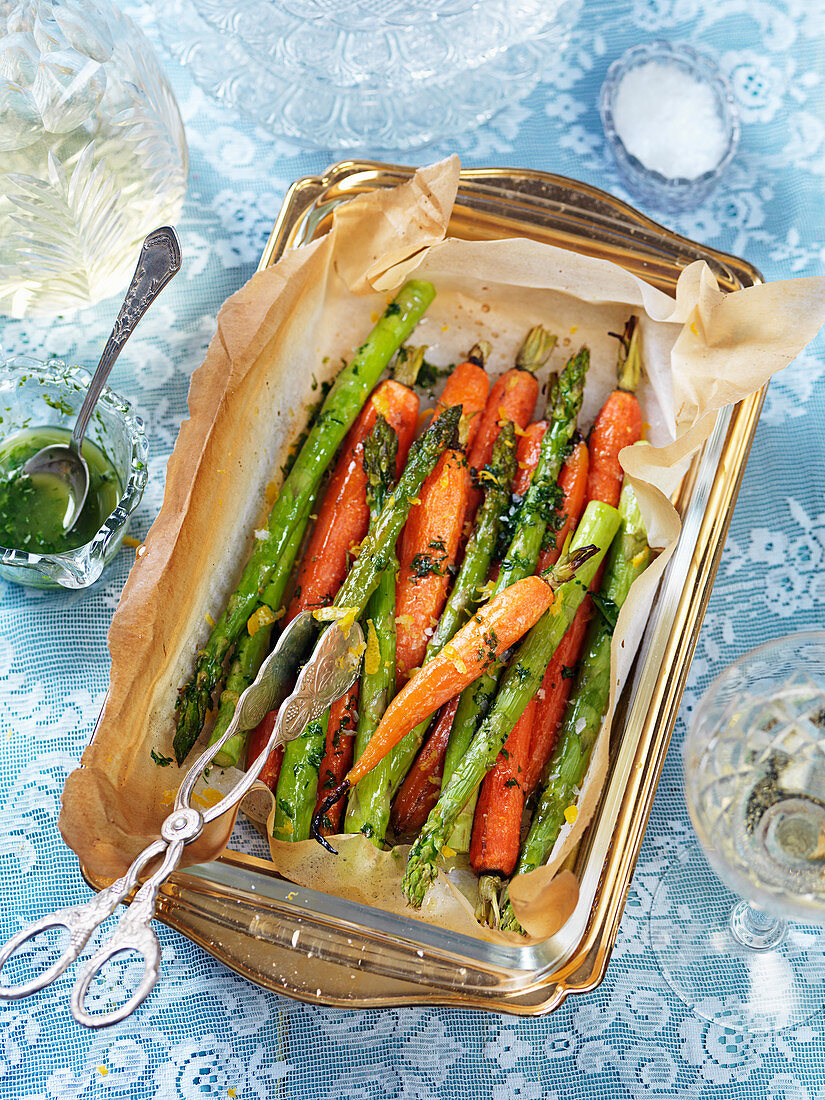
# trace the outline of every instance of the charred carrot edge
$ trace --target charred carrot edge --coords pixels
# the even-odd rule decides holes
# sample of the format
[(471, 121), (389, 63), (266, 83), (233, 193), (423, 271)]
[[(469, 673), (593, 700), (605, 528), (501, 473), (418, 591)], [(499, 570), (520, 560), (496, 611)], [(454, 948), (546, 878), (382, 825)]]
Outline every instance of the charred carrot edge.
[(509, 878), (517, 862), (525, 794), (524, 776), (529, 757), (533, 724), (537, 701), (535, 696), (529, 703), (511, 732), (493, 767), (482, 782), (476, 807), (469, 853), (470, 864), (478, 874), (493, 872)]
[(446, 601), (449, 582), (457, 559), (471, 486), (470, 474), (464, 454), (457, 450), (449, 450), (443, 454), (422, 488), (418, 503), (412, 507), (400, 541), (399, 567), (396, 591), (396, 618), (397, 630), (396, 667), (397, 683), (403, 686), (412, 669), (422, 665), (428, 640)]
[(535, 789), (555, 746), (560, 725), (573, 682), (572, 674), (579, 657), (590, 616), (589, 596), (580, 606), (572, 623), (565, 634), (548, 666), (538, 695), (528, 759), (522, 779), (525, 798), (529, 797)]
[(373, 393), (347, 436), (325, 495), (297, 576), (295, 589), (285, 620), (285, 625), (304, 609), (325, 605), (332, 600), (345, 577), (353, 548), (360, 544), (368, 529), (369, 515), (366, 500), (366, 476), (363, 469), (363, 444), (373, 427), (377, 416), (382, 414), (398, 435), (397, 472), (403, 469), (417, 427), (419, 399), (410, 389), (391, 379), (383, 382)]
[(443, 705), (428, 737), (399, 790), (393, 804), (391, 819), (394, 832), (399, 836), (413, 835), (420, 831), (430, 811), (437, 801), (443, 769), (443, 765), (450, 733), (458, 704), (457, 697)]
[[(324, 756), (319, 769), (318, 795), (315, 811), (317, 813), (328, 792), (338, 786), (352, 763), (358, 698), (358, 681), (349, 690), (331, 705), (327, 731)], [(339, 802), (323, 816), (319, 829), (323, 836), (334, 835), (340, 831), (344, 808), (343, 802)]]
[[(264, 749), (271, 735), (277, 716), (277, 710), (268, 713), (249, 735), (247, 754), (248, 761), (254, 761)], [(283, 746), (278, 746), (269, 755), (258, 778), (271, 790), (275, 791), (280, 773), (283, 757)]]

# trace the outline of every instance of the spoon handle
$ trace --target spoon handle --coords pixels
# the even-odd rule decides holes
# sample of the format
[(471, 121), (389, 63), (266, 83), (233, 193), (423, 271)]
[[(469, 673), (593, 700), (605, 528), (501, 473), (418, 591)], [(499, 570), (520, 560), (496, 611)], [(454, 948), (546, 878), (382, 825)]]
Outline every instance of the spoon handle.
[(69, 445), (79, 454), (83, 438), (92, 412), (121, 350), (141, 318), (160, 292), (181, 267), (180, 241), (173, 227), (165, 226), (151, 232), (144, 240), (134, 275), (78, 415)]

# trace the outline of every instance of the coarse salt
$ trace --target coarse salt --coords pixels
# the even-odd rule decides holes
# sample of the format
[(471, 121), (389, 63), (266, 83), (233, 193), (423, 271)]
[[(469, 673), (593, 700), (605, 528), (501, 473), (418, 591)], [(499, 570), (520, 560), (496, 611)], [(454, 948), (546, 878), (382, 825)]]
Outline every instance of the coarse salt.
[(691, 75), (676, 65), (657, 61), (649, 61), (627, 72), (621, 79), (616, 90), (613, 111), (614, 126), (625, 148), (647, 168), (669, 178), (693, 179), (715, 168), (724, 156), (727, 139), (714, 90), (706, 82)]

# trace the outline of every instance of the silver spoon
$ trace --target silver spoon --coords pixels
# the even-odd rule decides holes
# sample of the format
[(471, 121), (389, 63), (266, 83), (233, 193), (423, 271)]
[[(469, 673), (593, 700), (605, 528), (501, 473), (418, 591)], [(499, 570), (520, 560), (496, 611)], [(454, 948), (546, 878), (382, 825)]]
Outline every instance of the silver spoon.
[(41, 449), (24, 464), (23, 471), (29, 475), (44, 475), (60, 479), (68, 487), (68, 505), (63, 521), (64, 530), (68, 531), (74, 526), (84, 506), (89, 488), (89, 471), (81, 449), (88, 422), (109, 375), (123, 347), (139, 321), (160, 292), (178, 271), (181, 264), (180, 242), (173, 227), (165, 226), (151, 232), (144, 240), (134, 275), (81, 407), (68, 445), (56, 444)]

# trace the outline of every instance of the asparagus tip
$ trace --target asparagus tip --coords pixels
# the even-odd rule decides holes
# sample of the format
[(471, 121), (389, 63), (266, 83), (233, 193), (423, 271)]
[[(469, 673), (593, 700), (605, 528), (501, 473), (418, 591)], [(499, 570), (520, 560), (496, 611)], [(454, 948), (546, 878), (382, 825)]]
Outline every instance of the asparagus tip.
[(504, 885), (504, 881), (499, 874), (488, 873), (481, 876), (478, 883), (479, 901), (476, 910), (476, 918), (485, 926), (495, 928), (499, 927), (500, 915), (500, 900)]
[(636, 315), (631, 315), (625, 324), (623, 334), (609, 333), (619, 341), (619, 347), (617, 363), (617, 389), (632, 393), (637, 389), (641, 374), (642, 367), (641, 354), (639, 320)]
[(515, 364), (518, 369), (534, 372), (546, 362), (557, 341), (557, 337), (549, 332), (540, 324), (530, 329), (517, 355)]
[(592, 557), (599, 552), (599, 547), (593, 543), (570, 552), (563, 556), (551, 570), (541, 576), (553, 588), (560, 586), (573, 578), (578, 570)]

